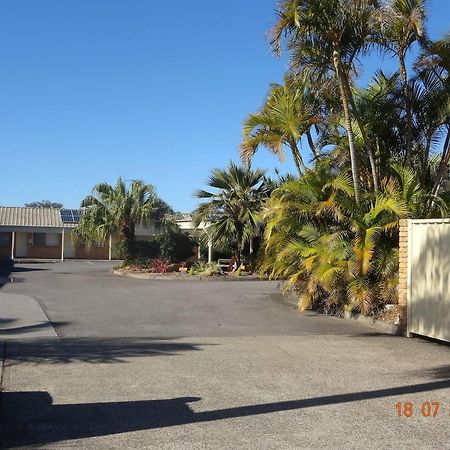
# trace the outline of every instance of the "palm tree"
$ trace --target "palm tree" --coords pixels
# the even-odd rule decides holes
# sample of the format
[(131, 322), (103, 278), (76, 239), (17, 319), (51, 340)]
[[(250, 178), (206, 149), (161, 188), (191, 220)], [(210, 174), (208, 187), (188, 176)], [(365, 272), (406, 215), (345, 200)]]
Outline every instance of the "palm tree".
[(287, 287), (295, 287), (301, 296), (299, 307), (303, 309), (318, 301), (326, 309), (341, 308), (347, 305), (353, 309), (358, 309), (365, 313), (375, 310), (381, 302), (391, 300), (396, 290), (383, 291), (382, 286), (396, 286), (391, 277), (396, 277), (395, 262), (396, 242), (396, 229), (399, 219), (408, 216), (407, 204), (401, 197), (397, 189), (375, 194), (364, 193), (361, 203), (356, 204), (350, 176), (344, 172), (334, 177), (328, 163), (324, 162), (315, 171), (311, 171), (301, 179), (288, 182), (276, 190), (268, 202), (267, 216), (268, 222), (265, 235), (266, 255), (263, 269), (270, 271), (273, 278), (287, 278)]
[[(295, 70), (313, 74), (316, 79), (333, 72), (338, 81), (348, 140), (352, 175), (356, 201), (360, 202), (360, 185), (355, 140), (352, 121), (351, 107), (353, 100), (351, 89), (351, 74), (354, 68), (354, 60), (368, 48), (372, 29), (371, 21), (379, 5), (377, 0), (284, 0), (279, 4), (278, 21), (271, 31), (272, 44), (276, 53), (280, 52), (283, 36), (287, 41), (287, 47), (292, 53), (292, 63)], [(376, 175), (373, 151), (368, 147), (374, 181), (376, 186)]]
[[(440, 40), (429, 44), (422, 54), (417, 64), (420, 76), (428, 90), (434, 93), (434, 97), (438, 99), (439, 106), (434, 105), (434, 112), (440, 114), (441, 118), (440, 129), (445, 131), (446, 135), (444, 139), (439, 166), (435, 179), (433, 189), (433, 196), (437, 198), (444, 179), (450, 160), (450, 32)], [(428, 112), (432, 114), (431, 108), (428, 108)], [(431, 115), (436, 118), (436, 113)]]
[(269, 187), (265, 179), (265, 171), (259, 169), (253, 170), (247, 167), (239, 167), (231, 162), (226, 169), (212, 169), (206, 185), (213, 188), (214, 192), (200, 190), (195, 193), (195, 197), (208, 200), (204, 203), (201, 203), (194, 212), (194, 222), (198, 224), (202, 222), (207, 223), (206, 236), (213, 244), (229, 246), (233, 249), (234, 255), (239, 262), (245, 241), (253, 236), (260, 228), (262, 211), (265, 200), (269, 194)]
[(243, 125), (243, 141), (241, 145), (241, 155), (244, 162), (248, 163), (261, 144), (278, 156), (280, 160), (284, 159), (284, 147), (287, 146), (290, 150), (297, 169), (300, 175), (306, 168), (299, 149), (299, 142), (302, 136), (306, 133), (312, 153), (317, 157), (316, 150), (310, 132), (311, 126), (321, 124), (321, 119), (319, 115), (317, 105), (313, 104), (305, 83), (295, 81), (287, 76), (283, 85), (272, 84), (269, 94), (261, 110), (248, 116)]
[(450, 94), (450, 80), (449, 76), (450, 70), (450, 33), (446, 33), (442, 39), (434, 42), (428, 43), (417, 63), (418, 68), (421, 69), (421, 73), (427, 84), (441, 84), (449, 96)]
[(153, 186), (145, 183), (141, 180), (133, 180), (128, 188), (120, 177), (114, 187), (106, 183), (101, 183), (94, 186), (92, 193), (82, 201), (81, 206), (84, 210), (79, 226), (75, 230), (76, 238), (83, 239), (88, 245), (95, 241), (104, 241), (108, 235), (119, 235), (124, 239), (126, 248), (130, 249), (130, 242), (135, 241), (135, 229), (137, 224), (147, 224), (155, 213), (156, 209), (157, 198)]
[(405, 162), (407, 166), (411, 166), (412, 156), (413, 134), (413, 117), (411, 91), (406, 64), (406, 56), (412, 45), (417, 41), (423, 43), (426, 37), (424, 28), (425, 16), (425, 0), (392, 0), (386, 7), (382, 8), (380, 16), (380, 27), (381, 37), (377, 40), (387, 52), (392, 54), (398, 59), (400, 68), (400, 73), (403, 83), (403, 89), (407, 122), (407, 136)]

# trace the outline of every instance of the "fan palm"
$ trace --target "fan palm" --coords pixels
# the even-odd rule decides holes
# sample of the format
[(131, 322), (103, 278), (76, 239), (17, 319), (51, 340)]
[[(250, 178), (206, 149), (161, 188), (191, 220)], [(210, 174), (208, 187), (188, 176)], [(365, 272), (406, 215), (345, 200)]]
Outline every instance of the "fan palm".
[(93, 189), (92, 194), (88, 196), (82, 201), (81, 206), (84, 210), (80, 223), (75, 232), (76, 237), (84, 240), (88, 245), (95, 241), (104, 241), (108, 235), (120, 235), (124, 240), (128, 249), (130, 241), (135, 240), (135, 229), (137, 224), (147, 224), (155, 212), (155, 206), (157, 199), (153, 186), (140, 180), (134, 180), (128, 188), (123, 180), (119, 178), (115, 186), (104, 183), (97, 184)]
[(200, 204), (194, 212), (194, 222), (198, 224), (202, 222), (206, 224), (206, 238), (216, 245), (223, 245), (231, 247), (237, 260), (241, 260), (241, 255), (245, 240), (251, 237), (260, 230), (260, 225), (262, 220), (261, 215), (265, 200), (269, 194), (269, 187), (265, 180), (265, 171), (259, 169), (253, 170), (247, 167), (239, 167), (231, 162), (227, 169), (213, 169), (206, 183), (213, 191), (200, 190), (195, 193), (196, 198), (208, 200)]

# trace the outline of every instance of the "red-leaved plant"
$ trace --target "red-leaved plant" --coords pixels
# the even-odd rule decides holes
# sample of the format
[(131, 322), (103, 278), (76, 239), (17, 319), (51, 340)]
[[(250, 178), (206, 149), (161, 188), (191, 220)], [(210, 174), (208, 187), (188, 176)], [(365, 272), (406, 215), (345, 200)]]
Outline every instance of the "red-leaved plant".
[(151, 271), (157, 273), (166, 273), (168, 269), (169, 265), (169, 261), (165, 259), (158, 258), (151, 261), (150, 266)]

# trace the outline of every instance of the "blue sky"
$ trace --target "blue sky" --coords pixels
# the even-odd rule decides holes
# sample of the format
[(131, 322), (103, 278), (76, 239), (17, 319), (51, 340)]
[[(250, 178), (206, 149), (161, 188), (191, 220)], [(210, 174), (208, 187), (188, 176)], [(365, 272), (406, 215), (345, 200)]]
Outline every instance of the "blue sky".
[[(237, 162), (242, 120), (262, 103), (270, 82), (281, 81), (287, 61), (273, 58), (264, 35), (274, 20), (275, 0), (230, 0), (224, 3), (203, 0), (160, 2), (148, 0), (82, 0), (72, 1), (50, 0), (3, 0), (0, 21), (0, 151), (2, 157), (2, 174), (0, 180), (0, 206), (13, 206), (44, 199), (61, 202), (67, 207), (77, 207), (96, 182), (114, 183), (120, 175), (125, 179), (142, 179), (156, 186), (158, 194), (176, 210), (191, 211), (198, 201), (191, 194), (203, 185), (211, 168), (225, 166), (231, 158)], [(429, 31), (433, 39), (449, 30), (450, 4), (449, 0), (433, 0), (429, 3)], [(254, 160), (254, 166), (286, 172), (295, 170), (289, 159), (283, 164), (262, 149)], [(393, 66), (390, 59), (377, 57), (364, 62), (365, 78), (380, 64), (388, 70)]]

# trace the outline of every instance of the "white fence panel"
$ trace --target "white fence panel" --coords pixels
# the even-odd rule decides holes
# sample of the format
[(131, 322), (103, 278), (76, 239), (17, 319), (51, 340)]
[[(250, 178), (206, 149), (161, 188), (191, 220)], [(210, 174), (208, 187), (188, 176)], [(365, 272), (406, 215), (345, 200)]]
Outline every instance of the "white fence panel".
[(410, 220), (408, 227), (408, 333), (414, 333), (450, 342), (450, 220), (446, 219), (439, 220)]

